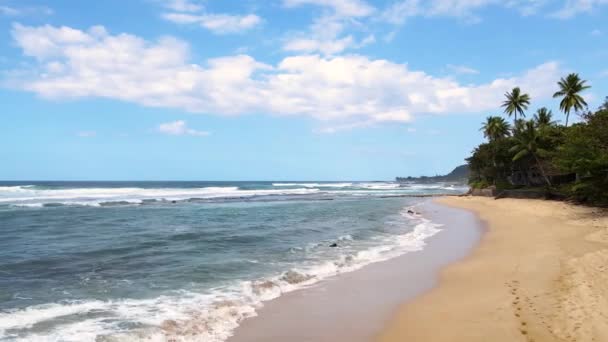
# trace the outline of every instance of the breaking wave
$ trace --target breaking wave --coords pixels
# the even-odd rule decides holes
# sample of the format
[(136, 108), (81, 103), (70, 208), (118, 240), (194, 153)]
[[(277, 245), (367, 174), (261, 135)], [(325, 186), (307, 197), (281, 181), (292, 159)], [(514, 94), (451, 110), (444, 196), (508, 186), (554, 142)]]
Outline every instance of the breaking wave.
[[(420, 250), (426, 245), (427, 239), (441, 231), (441, 226), (405, 208), (399, 214), (399, 222), (405, 229), (403, 234), (384, 234), (372, 239), (376, 244), (363, 249), (352, 248), (350, 244), (356, 241), (356, 237), (345, 235), (338, 237), (338, 253), (327, 260), (319, 247), (326, 242), (317, 245), (310, 253), (320, 253), (318, 261), (300, 265), (269, 277), (236, 281), (229, 285), (197, 292), (184, 290), (172, 291), (153, 299), (130, 299), (106, 301), (97, 300), (83, 301), (67, 301), (33, 306), (23, 309), (0, 312), (0, 339), (19, 341), (43, 340), (48, 341), (131, 341), (135, 340), (158, 341), (174, 340), (178, 341), (199, 340), (213, 342), (226, 341), (244, 318), (253, 317), (264, 302), (278, 297), (285, 293), (303, 288), (339, 274), (356, 270), (373, 263), (393, 258), (408, 252)], [(42, 333), (36, 328), (54, 322), (54, 330)]]

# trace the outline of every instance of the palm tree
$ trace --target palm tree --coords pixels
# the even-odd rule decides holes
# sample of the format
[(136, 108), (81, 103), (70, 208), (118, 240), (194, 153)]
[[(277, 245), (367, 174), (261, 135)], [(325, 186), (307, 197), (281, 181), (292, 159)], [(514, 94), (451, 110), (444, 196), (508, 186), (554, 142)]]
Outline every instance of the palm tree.
[(509, 117), (514, 115), (514, 124), (517, 120), (518, 114), (525, 118), (525, 111), (530, 103), (530, 97), (528, 94), (522, 93), (520, 87), (516, 87), (510, 92), (505, 93), (506, 100), (503, 102), (502, 107), (505, 107), (504, 112), (508, 114)]
[(514, 124), (512, 130), (513, 135), (517, 135), (518, 134), (525, 129), (525, 126), (526, 120), (522, 119), (517, 119)]
[(538, 109), (536, 113), (533, 118), (535, 123), (536, 123), (537, 127), (545, 127), (550, 126), (555, 124), (555, 121), (552, 121), (552, 111), (546, 108), (547, 107), (543, 107), (539, 109)]
[[(509, 123), (505, 121), (502, 117), (494, 116), (487, 117), (485, 122), (480, 130), (483, 131), (484, 135), (490, 142), (495, 144), (490, 144), (490, 148), (492, 149), (492, 160), (494, 168), (498, 169), (496, 158), (498, 153), (498, 145), (493, 143), (510, 135), (510, 127)], [(494, 184), (496, 184), (496, 178), (494, 178)]]
[(512, 161), (516, 161), (530, 154), (534, 159), (543, 177), (548, 185), (551, 186), (551, 183), (545, 172), (542, 164), (539, 159), (539, 153), (545, 153), (546, 151), (539, 147), (540, 141), (542, 138), (542, 131), (538, 130), (537, 129), (533, 121), (526, 121), (523, 128), (518, 134), (514, 135), (514, 140), (516, 144), (512, 147), (510, 151), (515, 154)]
[(568, 125), (568, 121), (570, 113), (573, 108), (577, 111), (582, 109), (588, 105), (580, 94), (582, 91), (590, 88), (590, 86), (585, 85), (586, 81), (580, 79), (579, 75), (575, 73), (572, 73), (563, 78), (562, 77), (558, 83), (560, 90), (553, 95), (554, 98), (562, 97), (560, 104), (560, 108), (566, 115), (566, 128)]
[(494, 116), (487, 117), (485, 122), (480, 130), (483, 131), (484, 135), (489, 141), (494, 141), (506, 137), (510, 135), (510, 125), (502, 117)]

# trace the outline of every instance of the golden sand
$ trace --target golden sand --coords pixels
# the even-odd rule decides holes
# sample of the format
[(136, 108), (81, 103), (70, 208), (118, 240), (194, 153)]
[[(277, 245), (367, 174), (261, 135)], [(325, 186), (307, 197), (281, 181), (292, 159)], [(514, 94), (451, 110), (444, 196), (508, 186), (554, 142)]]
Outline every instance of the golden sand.
[(468, 258), (445, 269), (441, 274), (439, 284), (434, 290), (403, 306), (382, 334), (378, 337), (379, 341), (419, 342), (528, 341), (608, 341), (608, 213), (604, 210), (582, 207), (559, 202), (513, 199), (498, 200), (477, 197), (439, 198), (439, 203), (474, 211), (486, 224), (488, 229), (479, 245)]

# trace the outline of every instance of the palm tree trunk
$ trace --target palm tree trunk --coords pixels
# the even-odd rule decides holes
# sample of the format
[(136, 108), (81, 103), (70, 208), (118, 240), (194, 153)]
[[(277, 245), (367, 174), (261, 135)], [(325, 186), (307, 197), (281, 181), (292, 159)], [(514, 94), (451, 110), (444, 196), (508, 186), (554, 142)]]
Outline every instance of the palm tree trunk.
[(552, 186), (552, 185), (544, 170), (544, 169), (537, 156), (536, 153), (532, 153), (539, 168), (543, 177), (545, 180), (548, 186)]
[(566, 120), (565, 127), (568, 127), (569, 116), (569, 112), (567, 112), (566, 115)]

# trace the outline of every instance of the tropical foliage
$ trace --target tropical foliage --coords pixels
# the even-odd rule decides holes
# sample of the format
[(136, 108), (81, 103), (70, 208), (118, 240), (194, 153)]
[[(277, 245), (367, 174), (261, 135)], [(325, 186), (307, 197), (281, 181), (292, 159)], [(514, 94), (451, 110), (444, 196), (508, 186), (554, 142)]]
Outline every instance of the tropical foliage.
[(523, 118), (530, 102), (530, 96), (525, 93), (522, 94), (520, 87), (515, 87), (512, 91), (505, 94), (506, 99), (501, 106), (504, 108), (504, 112), (509, 116), (514, 116), (514, 124), (518, 119), (518, 114)]
[(587, 107), (587, 104), (584, 99), (580, 94), (584, 90), (585, 90), (591, 87), (585, 85), (586, 81), (580, 79), (578, 74), (574, 73), (570, 73), (566, 78), (562, 78), (558, 83), (560, 90), (553, 95), (554, 98), (562, 98), (560, 104), (560, 108), (566, 115), (566, 128), (568, 125), (568, 121), (571, 110), (580, 111)]
[(494, 141), (499, 139), (504, 138), (510, 135), (510, 126), (503, 118), (495, 116), (491, 116), (486, 119), (486, 121), (481, 129), (483, 132), (485, 137), (489, 139), (490, 141)]
[(543, 108), (538, 109), (533, 118), (534, 122), (536, 123), (538, 128), (547, 127), (549, 127), (557, 123), (552, 120), (553, 119), (553, 115), (551, 110), (550, 110), (545, 107), (541, 107)]
[[(480, 129), (488, 141), (476, 147), (467, 161), (471, 171), (470, 182), (473, 187), (483, 187), (493, 185), (499, 188), (535, 188), (588, 204), (608, 206), (608, 97), (603, 105), (594, 112), (587, 110), (587, 104), (580, 93), (590, 87), (576, 74), (571, 74), (557, 82), (558, 90), (553, 97), (561, 98), (560, 109), (565, 115), (565, 125), (561, 125), (554, 119), (552, 111), (544, 107), (537, 109), (531, 120), (523, 119), (532, 99), (518, 87), (505, 94), (506, 99), (502, 104), (506, 115), (514, 118), (512, 126), (503, 118), (495, 116), (487, 117)], [(568, 127), (569, 116), (573, 110), (581, 117), (579, 121)]]

